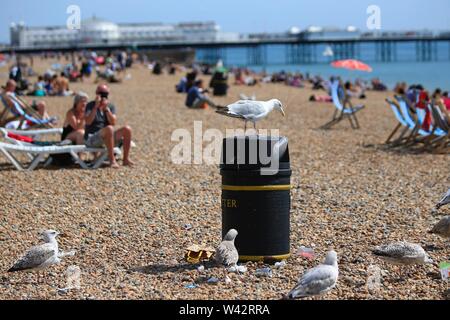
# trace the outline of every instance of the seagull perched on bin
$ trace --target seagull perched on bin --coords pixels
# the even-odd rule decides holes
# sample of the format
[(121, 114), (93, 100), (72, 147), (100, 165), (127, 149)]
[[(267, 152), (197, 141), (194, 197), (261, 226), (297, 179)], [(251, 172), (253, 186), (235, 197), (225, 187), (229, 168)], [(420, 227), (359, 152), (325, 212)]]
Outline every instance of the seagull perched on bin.
[(247, 128), (247, 122), (253, 122), (254, 128), (256, 131), (256, 122), (257, 122), (267, 117), (274, 109), (279, 110), (284, 117), (285, 114), (282, 103), (277, 99), (271, 99), (273, 100), (265, 101), (241, 100), (236, 102), (225, 107), (218, 107), (216, 111), (218, 113), (229, 117), (241, 119), (245, 122), (245, 132)]

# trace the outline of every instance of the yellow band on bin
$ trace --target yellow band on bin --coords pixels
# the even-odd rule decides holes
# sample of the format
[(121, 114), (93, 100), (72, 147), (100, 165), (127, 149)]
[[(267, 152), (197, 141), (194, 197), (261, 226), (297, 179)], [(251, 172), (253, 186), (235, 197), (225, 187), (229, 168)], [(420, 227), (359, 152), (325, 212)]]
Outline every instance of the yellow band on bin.
[(290, 258), (291, 254), (289, 253), (290, 254), (271, 256), (239, 256), (239, 260), (242, 261), (262, 262), (268, 260), (280, 260), (278, 261), (286, 260)]
[(288, 191), (292, 189), (292, 185), (277, 185), (257, 186), (235, 186), (223, 185), (221, 190), (232, 191)]

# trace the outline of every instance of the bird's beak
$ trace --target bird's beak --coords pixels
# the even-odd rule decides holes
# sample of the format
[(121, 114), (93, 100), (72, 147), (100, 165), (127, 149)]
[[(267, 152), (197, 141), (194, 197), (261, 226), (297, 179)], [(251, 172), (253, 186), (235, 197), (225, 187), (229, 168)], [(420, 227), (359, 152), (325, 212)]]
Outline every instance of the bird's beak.
[(280, 110), (284, 118), (286, 115), (282, 107), (281, 106)]

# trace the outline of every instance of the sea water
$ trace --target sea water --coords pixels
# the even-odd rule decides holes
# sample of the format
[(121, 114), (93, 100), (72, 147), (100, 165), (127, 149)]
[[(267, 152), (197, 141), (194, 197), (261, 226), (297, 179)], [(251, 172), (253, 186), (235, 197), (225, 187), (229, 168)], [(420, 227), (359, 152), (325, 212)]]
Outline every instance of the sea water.
[[(374, 70), (370, 73), (332, 68), (331, 61), (338, 60), (338, 56), (328, 56), (324, 55), (329, 46), (325, 44), (313, 47), (314, 63), (292, 64), (287, 64), (289, 50), (287, 45), (264, 45), (264, 64), (252, 66), (248, 48), (242, 47), (225, 47), (218, 50), (220, 59), (229, 67), (247, 67), (257, 71), (265, 71), (270, 73), (282, 71), (308, 73), (313, 76), (318, 75), (323, 77), (340, 76), (346, 79), (362, 78), (368, 80), (375, 78), (379, 78), (392, 89), (397, 82), (405, 81), (409, 84), (421, 84), (431, 91), (437, 88), (450, 91), (450, 41), (433, 42), (430, 61), (421, 61), (420, 49), (415, 42), (398, 43), (395, 50), (396, 54), (392, 53), (391, 62), (380, 62), (379, 53), (374, 43), (361, 43), (355, 47), (355, 58), (369, 64)], [(198, 49), (196, 55), (197, 61), (205, 61), (214, 62), (214, 52), (207, 49)]]

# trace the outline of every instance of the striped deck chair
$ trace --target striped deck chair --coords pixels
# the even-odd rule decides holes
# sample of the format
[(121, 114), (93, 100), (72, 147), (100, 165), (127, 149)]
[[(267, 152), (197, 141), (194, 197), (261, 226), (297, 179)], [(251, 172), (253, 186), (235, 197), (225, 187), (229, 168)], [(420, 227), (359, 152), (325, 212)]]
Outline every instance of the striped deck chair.
[[(385, 144), (389, 147), (395, 147), (401, 145), (405, 138), (405, 136), (412, 128), (409, 127), (408, 123), (403, 116), (401, 111), (399, 110), (400, 106), (395, 102), (389, 99), (386, 99), (386, 101), (391, 108), (398, 122), (398, 124), (393, 131), (389, 136), (386, 141)], [(397, 133), (403, 126), (403, 129), (397, 137), (395, 140), (394, 138)]]
[[(11, 95), (1, 94), (0, 99), (4, 106), (4, 110), (0, 117), (0, 127), (3, 127), (8, 122), (16, 120), (20, 120), (19, 127), (20, 128), (22, 127), (24, 122), (28, 121), (32, 124), (29, 128), (37, 128), (41, 127), (46, 128), (52, 128), (51, 123), (55, 122), (56, 118), (45, 119), (41, 119), (38, 113), (33, 109), (25, 104), (20, 98)], [(9, 111), (13, 116), (13, 117), (9, 119), (6, 118)], [(24, 106), (28, 111), (27, 113), (22, 106)]]
[(435, 129), (434, 135), (437, 137), (430, 142), (431, 152), (436, 153), (440, 153), (448, 151), (450, 144), (450, 126), (439, 108), (433, 101), (428, 106), (433, 118), (433, 125)]
[[(435, 126), (431, 126), (428, 132), (422, 128), (426, 115), (426, 111), (422, 109), (416, 109), (416, 113), (417, 119), (415, 119), (411, 116), (407, 102), (401, 97), (396, 96), (397, 102), (398, 100), (400, 106), (400, 110), (411, 131), (409, 136), (406, 139), (403, 145), (403, 147), (409, 148), (417, 148), (413, 151), (420, 152), (432, 149), (432, 145), (436, 139), (446, 135), (445, 131)], [(417, 149), (418, 145), (423, 145)]]
[(425, 116), (422, 109), (416, 109), (416, 119), (411, 115), (409, 107), (407, 103), (403, 98), (399, 96), (394, 96), (398, 102), (400, 107), (400, 111), (410, 130), (410, 134), (406, 137), (402, 147), (411, 147), (421, 142), (426, 144), (432, 133), (423, 129), (422, 128), (423, 123)]
[(326, 130), (331, 129), (335, 125), (347, 117), (349, 119), (352, 129), (359, 129), (360, 127), (356, 114), (366, 106), (362, 105), (353, 106), (349, 100), (345, 101), (342, 103), (340, 98), (344, 95), (342, 86), (340, 87), (339, 81), (334, 81), (331, 86), (331, 94), (334, 105), (336, 109), (333, 116), (332, 120), (327, 123), (319, 128)]

